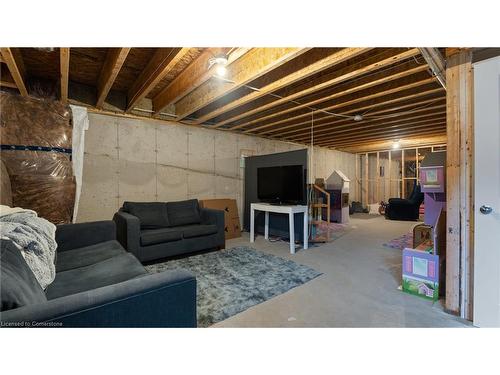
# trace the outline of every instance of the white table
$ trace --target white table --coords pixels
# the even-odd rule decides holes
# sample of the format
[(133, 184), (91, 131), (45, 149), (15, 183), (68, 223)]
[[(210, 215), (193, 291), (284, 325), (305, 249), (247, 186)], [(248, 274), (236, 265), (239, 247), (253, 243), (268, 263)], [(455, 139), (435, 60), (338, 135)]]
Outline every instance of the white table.
[(254, 236), (255, 214), (256, 210), (265, 212), (265, 239), (269, 239), (269, 212), (288, 214), (289, 216), (289, 227), (290, 249), (291, 254), (295, 254), (295, 243), (294, 220), (294, 214), (299, 213), (304, 213), (303, 226), (303, 236), (304, 240), (303, 245), (303, 249), (308, 249), (308, 207), (305, 205), (273, 205), (266, 203), (251, 203), (250, 216), (250, 242), (254, 243)]

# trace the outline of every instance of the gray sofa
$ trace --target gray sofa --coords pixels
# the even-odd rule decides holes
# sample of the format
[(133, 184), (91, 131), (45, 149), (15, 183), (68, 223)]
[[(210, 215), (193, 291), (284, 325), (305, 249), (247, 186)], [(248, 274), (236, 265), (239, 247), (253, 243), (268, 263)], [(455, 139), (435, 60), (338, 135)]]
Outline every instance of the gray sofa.
[(200, 208), (197, 199), (177, 202), (124, 202), (123, 207), (115, 214), (113, 219), (116, 223), (118, 241), (130, 252), (143, 262), (214, 248), (225, 248), (224, 217), (224, 211)]
[(196, 279), (192, 274), (184, 270), (168, 271), (150, 275), (133, 255), (125, 251), (116, 240), (116, 228), (113, 220), (78, 224), (59, 225), (56, 231), (57, 251), (55, 280), (43, 291), (41, 287), (19, 251), (10, 240), (1, 240), (0, 267), (1, 308), (0, 319), (2, 327), (31, 326), (98, 327), (196, 327)]

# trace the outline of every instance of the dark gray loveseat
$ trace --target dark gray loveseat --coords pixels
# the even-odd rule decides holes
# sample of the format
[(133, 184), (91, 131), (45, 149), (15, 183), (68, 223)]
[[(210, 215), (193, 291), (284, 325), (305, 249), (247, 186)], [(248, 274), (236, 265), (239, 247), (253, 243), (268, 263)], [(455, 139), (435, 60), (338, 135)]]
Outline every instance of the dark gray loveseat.
[(209, 249), (225, 247), (224, 218), (224, 211), (203, 208), (199, 207), (198, 200), (193, 199), (176, 202), (124, 202), (123, 207), (115, 214), (113, 219), (117, 225), (117, 235), (119, 242), (142, 262)]
[(1, 240), (1, 307), (0, 320), (2, 326), (48, 326), (52, 325), (70, 327), (196, 327), (196, 279), (192, 274), (184, 270), (167, 271), (150, 275), (133, 255), (125, 251), (116, 240), (116, 228), (113, 220), (87, 223), (62, 225), (57, 227), (56, 240), (58, 244), (56, 262), (56, 278), (44, 292), (18, 249), (9, 240)]

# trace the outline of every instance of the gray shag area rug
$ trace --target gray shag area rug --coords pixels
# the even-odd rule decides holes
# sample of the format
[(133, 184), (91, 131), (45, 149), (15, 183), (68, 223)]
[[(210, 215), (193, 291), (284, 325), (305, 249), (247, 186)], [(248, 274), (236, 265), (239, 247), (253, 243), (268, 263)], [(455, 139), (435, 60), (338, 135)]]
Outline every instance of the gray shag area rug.
[(309, 267), (247, 247), (243, 246), (223, 250), (145, 266), (149, 273), (156, 273), (166, 270), (182, 268), (191, 271), (197, 277), (197, 299), (198, 327), (207, 327), (256, 305), (316, 278), (320, 273)]

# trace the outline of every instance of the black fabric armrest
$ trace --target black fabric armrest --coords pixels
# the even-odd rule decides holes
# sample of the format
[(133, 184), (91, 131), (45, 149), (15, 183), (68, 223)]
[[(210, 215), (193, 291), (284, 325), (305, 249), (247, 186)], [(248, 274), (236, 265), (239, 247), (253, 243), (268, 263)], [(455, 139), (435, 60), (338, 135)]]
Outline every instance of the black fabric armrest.
[(116, 227), (114, 221), (108, 220), (110, 221), (101, 221), (73, 224), (66, 224), (58, 225), (56, 231), (56, 241), (58, 245), (57, 251), (59, 252), (73, 249), (93, 245), (102, 242), (116, 239)]
[(75, 327), (196, 327), (196, 279), (191, 273), (185, 270), (173, 270), (145, 276), (108, 286), (51, 300), (47, 302), (6, 311), (0, 313), (0, 319), (4, 327), (13, 326), (52, 326)]
[(201, 220), (202, 224), (213, 224), (217, 226), (217, 230), (218, 242), (219, 245), (225, 247), (225, 226), (224, 211), (220, 210), (211, 209), (205, 208), (200, 208)]
[(119, 211), (114, 215), (113, 220), (116, 224), (117, 230), (117, 239), (126, 250), (133, 253), (137, 253), (139, 251), (140, 243), (140, 220), (135, 216), (129, 213), (123, 211)]

